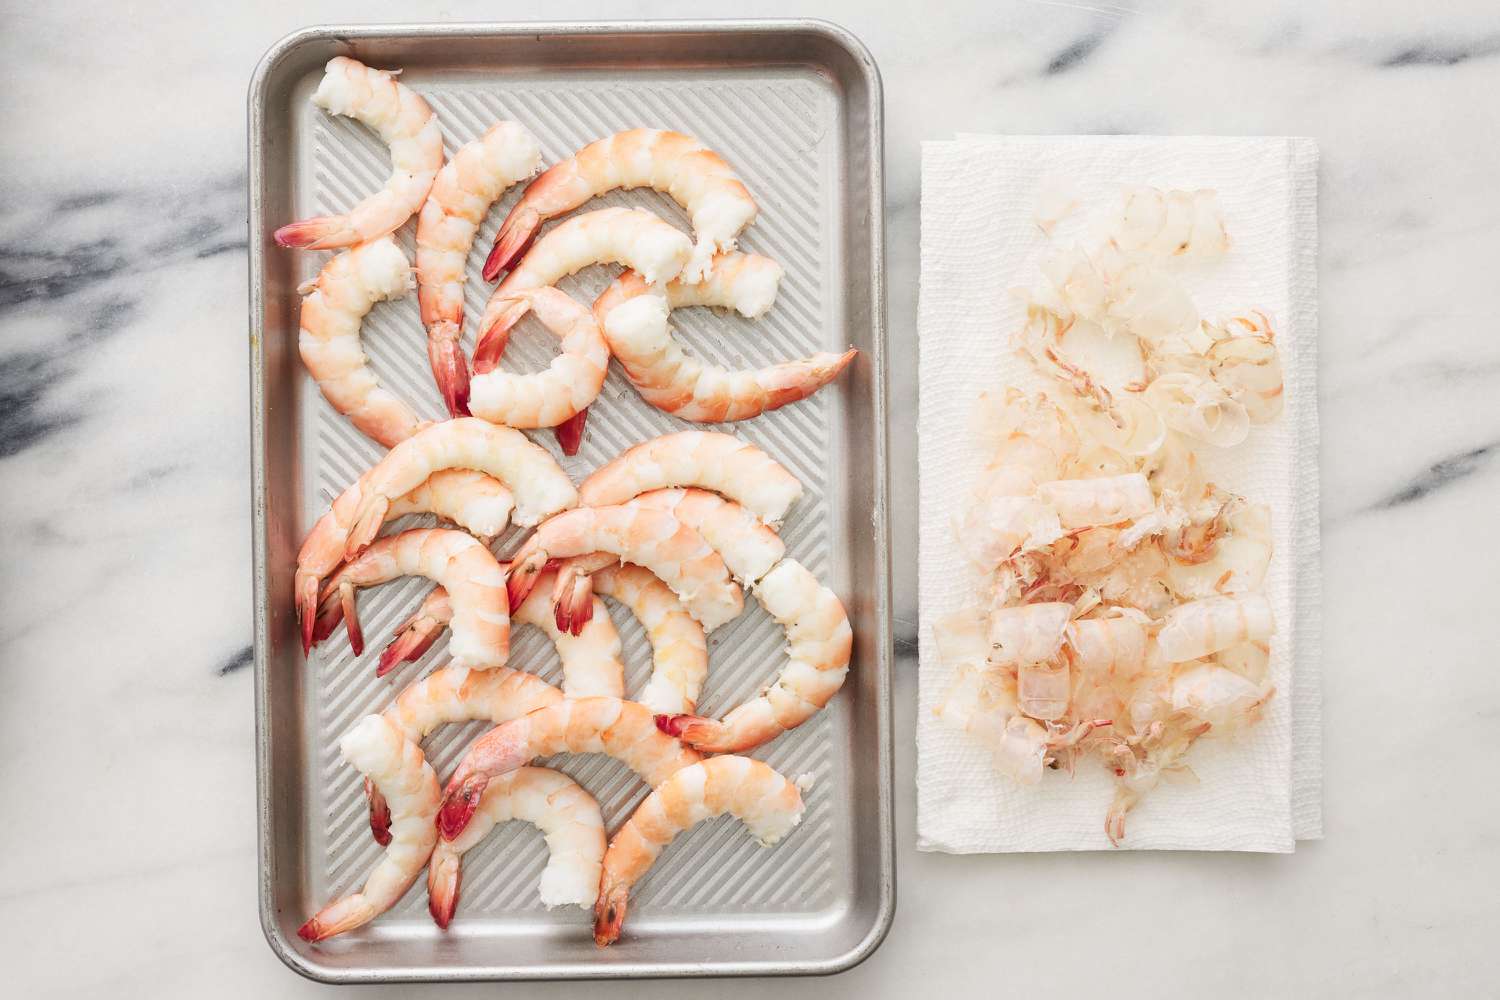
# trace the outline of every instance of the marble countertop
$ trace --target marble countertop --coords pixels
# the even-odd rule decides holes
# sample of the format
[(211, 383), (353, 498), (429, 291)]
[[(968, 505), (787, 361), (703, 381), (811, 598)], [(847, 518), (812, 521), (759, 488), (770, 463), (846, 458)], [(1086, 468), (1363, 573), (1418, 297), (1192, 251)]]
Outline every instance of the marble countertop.
[[(1441, 5), (1190, 2), (1171, 4), (980, 2), (928, 5), (917, 20), (861, 2), (697, 4), (651, 0), (613, 5), (556, 0), (535, 14), (556, 18), (811, 14), (841, 22), (869, 44), (885, 76), (891, 349), (895, 359), (915, 359), (919, 142), (958, 131), (1303, 134), (1320, 140), (1326, 838), (1287, 856), (1158, 853), (959, 857), (918, 854), (914, 846), (915, 576), (915, 379), (893, 382), (898, 661), (895, 665), (899, 906), (891, 936), (866, 964), (833, 980), (714, 983), (716, 996), (961, 996), (1097, 991), (1113, 997), (1480, 994), (1499, 981), (1497, 859), (1493, 747), (1500, 707), (1493, 597), (1500, 532), (1493, 514), (1500, 478), (1500, 283), (1495, 279), (1500, 123), (1500, 10), (1484, 0)], [(0, 523), (6, 525), (0, 611), (0, 943), (13, 995), (299, 996), (328, 991), (284, 969), (264, 942), (257, 919), (250, 653), (244, 93), (255, 59), (283, 33), (318, 21), (477, 20), (521, 12), (454, 0), (422, 7), (376, 0), (221, 6), (148, 3), (33, 5), (5, 13), (0, 205)], [(539, 985), (513, 991), (551, 997), (699, 996), (702, 983)], [(495, 987), (442, 988), (443, 997), (495, 996)], [(439, 990), (401, 986), (360, 996), (438, 995)]]

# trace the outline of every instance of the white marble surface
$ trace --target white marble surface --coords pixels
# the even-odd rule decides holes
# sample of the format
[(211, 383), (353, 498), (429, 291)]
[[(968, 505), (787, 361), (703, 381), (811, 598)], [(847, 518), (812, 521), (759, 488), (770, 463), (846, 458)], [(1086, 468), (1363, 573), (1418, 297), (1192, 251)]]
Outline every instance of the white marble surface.
[[(1500, 698), (1495, 666), (1500, 412), (1495, 164), (1500, 148), (1500, 10), (1488, 0), (1443, 4), (1184, 3), (1176, 5), (1013, 2), (925, 5), (915, 22), (868, 4), (553, 3), (523, 11), (489, 3), (344, 1), (274, 5), (6, 3), (0, 40), (0, 484), (0, 594), (0, 947), (7, 996), (301, 996), (329, 990), (287, 972), (266, 947), (256, 920), (250, 636), (244, 197), (244, 92), (255, 58), (282, 33), (315, 21), (807, 13), (833, 18), (859, 33), (879, 60), (886, 84), (890, 316), (894, 356), (914, 359), (918, 140), (969, 131), (1306, 134), (1321, 141), (1327, 839), (1286, 857), (1172, 854), (941, 857), (913, 850), (914, 380), (895, 380), (897, 583), (902, 647), (896, 687), (899, 910), (889, 940), (864, 966), (830, 981), (713, 983), (716, 996), (957, 996), (1102, 991), (1111, 996), (1480, 995), (1500, 981), (1494, 747)], [(531, 986), (505, 992), (553, 997), (702, 996), (702, 983)], [(442, 997), (496, 995), (493, 987), (444, 988)], [(360, 996), (437, 995), (401, 986)]]

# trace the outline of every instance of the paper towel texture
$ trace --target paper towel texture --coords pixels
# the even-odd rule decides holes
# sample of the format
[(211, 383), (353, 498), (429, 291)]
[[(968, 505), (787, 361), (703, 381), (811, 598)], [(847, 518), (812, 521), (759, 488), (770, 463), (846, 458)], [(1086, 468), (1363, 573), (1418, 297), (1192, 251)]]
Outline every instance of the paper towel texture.
[(1205, 456), (1210, 478), (1272, 510), (1275, 553), (1263, 587), (1277, 615), (1269, 675), (1277, 690), (1259, 725), (1228, 740), (1201, 740), (1187, 758), (1202, 782), (1159, 786), (1130, 815), (1125, 843), (1128, 848), (1291, 851), (1297, 838), (1321, 837), (1321, 784), (1316, 383), (1316, 144), (1309, 139), (1190, 137), (967, 137), (923, 145), (921, 229), (919, 469), (920, 477), (920, 700), (918, 722), (918, 848), (956, 852), (1110, 849), (1102, 824), (1113, 793), (1112, 782), (1096, 760), (1084, 761), (1073, 779), (1049, 772), (1039, 786), (1023, 787), (992, 770), (988, 752), (931, 715), (952, 679), (935, 655), (930, 628), (939, 617), (975, 602), (977, 579), (953, 531), (952, 520), (988, 457), (965, 433), (976, 395), (996, 387), (1043, 388), (1047, 382), (1013, 353), (1010, 337), (1025, 317), (1009, 288), (1036, 285), (1049, 243), (1034, 220), (1041, 187), (1063, 182), (1074, 190), (1082, 206), (1053, 232), (1057, 242), (1088, 241), (1127, 185), (1217, 189), (1233, 245), (1222, 261), (1176, 267), (1206, 318), (1259, 307), (1274, 316), (1286, 379), (1284, 414), (1236, 448)]

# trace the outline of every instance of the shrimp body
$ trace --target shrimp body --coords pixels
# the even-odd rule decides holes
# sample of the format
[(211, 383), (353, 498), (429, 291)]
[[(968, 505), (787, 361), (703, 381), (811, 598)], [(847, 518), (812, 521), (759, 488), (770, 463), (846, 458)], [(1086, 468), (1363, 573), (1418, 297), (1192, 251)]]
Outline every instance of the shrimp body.
[(511, 604), (517, 607), (531, 592), (548, 560), (605, 552), (647, 568), (665, 581), (709, 632), (740, 614), (743, 609), (743, 595), (732, 579), (722, 557), (704, 539), (700, 533), (663, 510), (629, 505), (580, 508), (562, 513), (543, 523), (515, 555), (509, 584)]
[(689, 715), (661, 716), (656, 720), (663, 730), (704, 752), (731, 753), (753, 748), (806, 721), (824, 706), (844, 683), (851, 655), (852, 633), (845, 610), (838, 597), (797, 561), (785, 558), (754, 587), (755, 596), (787, 633), (789, 660), (766, 692), (732, 710), (721, 721)]
[(429, 909), (438, 927), (447, 928), (459, 901), (462, 855), (483, 841), (495, 826), (514, 820), (526, 821), (542, 831), (550, 854), (539, 883), (539, 898), (549, 908), (561, 905), (592, 907), (598, 892), (606, 846), (604, 823), (598, 802), (570, 777), (556, 771), (535, 767), (523, 767), (490, 780), (479, 802), (473, 819), (455, 841), (438, 840), (429, 865)]
[(1114, 524), (1144, 516), (1155, 508), (1155, 499), (1146, 477), (1138, 472), (1123, 475), (1082, 479), (1066, 479), (1043, 483), (1037, 487), (1037, 496), (1054, 509), (1063, 528), (1072, 529)]
[(562, 352), (543, 372), (516, 374), (492, 368), (475, 375), (470, 384), (469, 408), (474, 415), (496, 423), (525, 428), (558, 426), (576, 415), (597, 398), (606, 377), (610, 351), (591, 312), (564, 293), (549, 286), (517, 292), (511, 301), (534, 313), (547, 329), (559, 338)]
[(596, 572), (592, 578), (594, 592), (612, 598), (627, 607), (644, 627), (652, 648), (653, 662), (652, 674), (637, 700), (655, 713), (669, 714), (690, 713), (694, 710), (708, 669), (708, 651), (704, 629), (667, 585), (644, 567), (624, 562)]
[(416, 259), (421, 317), (428, 334), (428, 352), (434, 375), (451, 416), (468, 415), (468, 369), (460, 347), (464, 308), (464, 278), (467, 258), (479, 227), (492, 204), (512, 185), (535, 174), (542, 160), (536, 139), (522, 126), (512, 121), (499, 121), (479, 138), (463, 146), (437, 174), (419, 214), (416, 233)]
[(529, 185), (525, 193), (503, 223), (483, 272), (486, 279), (493, 280), (519, 257), (544, 221), (575, 209), (591, 199), (615, 189), (652, 188), (672, 197), (689, 212), (697, 238), (689, 265), (689, 280), (698, 280), (715, 250), (732, 250), (739, 232), (755, 219), (758, 209), (754, 199), (723, 158), (688, 135), (669, 131), (634, 128), (588, 144), (569, 159), (555, 164)]
[(393, 502), (386, 514), (388, 520), (409, 514), (431, 513), (465, 528), (482, 541), (494, 538), (505, 529), (514, 506), (514, 496), (504, 484), (483, 473), (466, 469), (447, 469), (435, 473), (416, 487)]
[(603, 696), (619, 698), (624, 695), (624, 669), (620, 637), (607, 611), (597, 598), (592, 599), (595, 607), (586, 625), (576, 634), (560, 629), (556, 623), (552, 607), (551, 572), (543, 574), (535, 588), (513, 613), (514, 621), (534, 626), (546, 634), (554, 644), (562, 664), (563, 674), (562, 690), (568, 698)]
[(1156, 638), (1158, 650), (1165, 661), (1172, 663), (1198, 659), (1234, 645), (1267, 639), (1275, 630), (1274, 616), (1269, 602), (1261, 593), (1211, 597), (1179, 605), (1165, 615)]
[(692, 282), (681, 276), (656, 290), (636, 271), (625, 271), (593, 302), (593, 313), (602, 327), (606, 317), (618, 304), (660, 290), (671, 309), (695, 306), (707, 306), (733, 309), (746, 318), (759, 318), (769, 311), (776, 298), (784, 269), (772, 259), (759, 255), (732, 252), (715, 255), (707, 272)]
[(451, 652), (455, 666), (483, 669), (504, 665), (508, 655), (510, 627), (505, 573), (487, 548), (467, 533), (450, 529), (416, 529), (378, 540), (329, 579), (324, 589), (325, 606), (337, 601), (338, 614), (328, 607), (325, 613), (344, 618), (355, 654), (362, 652), (363, 640), (354, 599), (355, 587), (374, 585), (403, 575), (421, 575), (440, 583), (447, 593), (453, 607)]
[(379, 301), (404, 297), (410, 288), (411, 268), (404, 254), (390, 237), (383, 237), (330, 258), (314, 281), (307, 285), (300, 312), (299, 349), (304, 365), (329, 403), (368, 436), (389, 448), (412, 435), (424, 424), (407, 403), (380, 385), (360, 344), (360, 330), (363, 318)]
[(607, 208), (583, 214), (558, 225), (535, 244), (521, 262), (491, 294), (479, 323), (480, 337), (474, 353), (475, 372), (487, 372), (496, 366), (508, 339), (510, 328), (525, 314), (525, 306), (514, 299), (518, 292), (554, 285), (563, 278), (593, 264), (615, 262), (638, 271), (653, 285), (669, 281), (680, 273), (691, 252), (691, 243), (683, 233), (649, 212), (641, 209)]
[(701, 761), (701, 754), (658, 731), (649, 709), (632, 701), (602, 697), (564, 700), (498, 726), (475, 742), (450, 777), (438, 815), (438, 827), (443, 839), (454, 841), (468, 824), (490, 779), (514, 770), (537, 757), (563, 753), (604, 753), (623, 762), (654, 787), (679, 768)]
[(694, 486), (715, 492), (744, 506), (768, 525), (777, 526), (802, 493), (801, 483), (789, 471), (756, 446), (722, 432), (684, 431), (655, 438), (634, 446), (594, 472), (579, 486), (579, 502), (591, 507), (621, 504), (644, 492), (660, 488)]
[(367, 877), (362, 889), (325, 907), (298, 930), (299, 938), (316, 942), (361, 926), (397, 903), (425, 867), (438, 838), (434, 823), (439, 804), (440, 794), (437, 777), (418, 746), (403, 735), (400, 729), (379, 715), (365, 716), (340, 742), (341, 755), (376, 786), (390, 806), (390, 840), (380, 860)]
[(312, 218), (282, 226), (273, 236), (280, 246), (315, 250), (340, 248), (374, 240), (399, 229), (422, 204), (443, 162), (443, 140), (435, 115), (422, 97), (395, 79), (396, 73), (375, 69), (340, 55), (327, 62), (325, 73), (311, 101), (331, 114), (349, 116), (373, 129), (390, 148), (393, 171), (381, 190), (360, 202), (348, 214)]
[(667, 301), (662, 296), (646, 295), (629, 300), (608, 312), (603, 329), (611, 352), (621, 363), (629, 379), (647, 402), (684, 420), (713, 423), (747, 419), (805, 398), (836, 378), (858, 353), (852, 349), (841, 354), (822, 352), (809, 357), (756, 369), (730, 371), (687, 355), (674, 337), (668, 321)]
[(603, 872), (595, 908), (595, 942), (604, 947), (617, 940), (626, 915), (630, 888), (643, 877), (666, 846), (681, 833), (704, 820), (728, 813), (743, 821), (757, 843), (767, 848), (781, 841), (800, 823), (805, 808), (799, 785), (760, 761), (736, 756), (720, 756), (678, 770), (653, 790), (611, 840), (603, 861)]

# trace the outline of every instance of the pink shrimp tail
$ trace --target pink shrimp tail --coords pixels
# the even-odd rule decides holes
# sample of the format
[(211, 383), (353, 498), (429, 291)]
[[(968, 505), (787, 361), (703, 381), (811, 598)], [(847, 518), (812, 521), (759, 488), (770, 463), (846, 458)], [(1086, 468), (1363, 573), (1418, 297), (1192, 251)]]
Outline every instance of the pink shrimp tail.
[(578, 573), (569, 565), (559, 571), (557, 587), (554, 592), (554, 620), (558, 629), (576, 636), (580, 635), (593, 616), (593, 591), (591, 578), (587, 575)]
[(361, 625), (358, 619), (357, 606), (354, 586), (350, 583), (344, 582), (339, 585), (339, 597), (346, 629), (352, 650), (356, 656), (361, 655), (364, 647), (364, 639)]
[(448, 854), (440, 859), (434, 859), (429, 868), (428, 888), (429, 892), (429, 911), (438, 928), (447, 929), (454, 915), (460, 894), (462, 872), (459, 854)]
[(441, 628), (441, 624), (430, 619), (418, 621), (422, 617), (419, 612), (400, 626), (395, 637), (382, 653), (377, 668), (376, 676), (384, 676), (404, 662), (414, 662), (428, 650), (435, 640)]
[(474, 773), (456, 783), (451, 781), (437, 814), (436, 823), (440, 836), (447, 841), (455, 840), (468, 825), (477, 808), (484, 790), (488, 783), (488, 776), (482, 773)]
[(618, 940), (628, 907), (628, 886), (609, 885), (609, 877), (607, 873), (602, 881), (601, 889), (595, 903), (594, 939), (597, 946), (606, 947)]
[(345, 220), (336, 216), (316, 217), (287, 224), (276, 230), (273, 237), (278, 245), (287, 248), (315, 250), (334, 248), (347, 245), (350, 241), (345, 238)]
[(384, 521), (390, 505), (390, 499), (376, 495), (368, 498), (356, 514), (355, 522), (349, 533), (345, 548), (345, 560), (351, 560), (357, 557), (374, 539)]
[(459, 342), (460, 331), (452, 322), (438, 322), (429, 329), (428, 349), (429, 359), (433, 373), (449, 413), (453, 417), (469, 416), (469, 370)]
[(506, 584), (510, 603), (510, 613), (514, 616), (534, 588), (539, 577), (546, 567), (547, 563), (546, 557), (535, 551), (512, 562)]
[(364, 786), (365, 795), (368, 803), (370, 826), (374, 840), (382, 847), (389, 845), (392, 839), (390, 828), (392, 819), (388, 801), (370, 779), (366, 778)]
[(304, 657), (308, 655), (315, 640), (318, 600), (319, 580), (317, 576), (299, 571), (296, 578), (296, 610), (301, 628), (302, 646)]
[(313, 645), (320, 643), (330, 637), (343, 619), (344, 613), (341, 602), (329, 600), (320, 605), (315, 621), (312, 637)]
[(697, 750), (714, 753), (737, 752), (755, 744), (745, 745), (743, 740), (735, 738), (734, 733), (717, 720), (688, 714), (668, 715), (663, 714), (655, 716), (656, 727), (662, 732)]
[(495, 281), (502, 272), (509, 270), (531, 245), (542, 222), (537, 213), (518, 204), (505, 219), (498, 233), (493, 247), (486, 260), (482, 270), (482, 277), (488, 281)]
[(584, 407), (561, 424), (554, 427), (554, 434), (564, 454), (568, 456), (573, 456), (577, 454), (581, 444), (588, 413), (588, 407)]
[(506, 348), (511, 330), (530, 309), (527, 299), (515, 299), (510, 301), (491, 325), (480, 334), (473, 356), (473, 369), (476, 374), (485, 374), (495, 369)]

